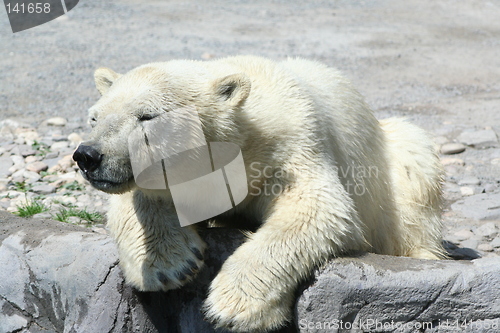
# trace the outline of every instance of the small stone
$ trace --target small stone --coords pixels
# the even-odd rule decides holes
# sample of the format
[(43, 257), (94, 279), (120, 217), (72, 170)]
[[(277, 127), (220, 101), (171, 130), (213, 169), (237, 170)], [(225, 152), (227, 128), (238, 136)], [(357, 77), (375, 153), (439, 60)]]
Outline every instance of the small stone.
[(471, 196), (475, 194), (475, 192), (474, 188), (466, 186), (462, 186), (464, 187), (460, 187), (460, 192), (462, 196)]
[(479, 241), (475, 239), (468, 239), (461, 242), (461, 247), (475, 249), (478, 247)]
[(213, 54), (208, 52), (204, 52), (201, 56), (202, 59), (204, 60), (208, 60), (213, 58), (216, 56)]
[(27, 145), (32, 145), (35, 141), (39, 141), (40, 139), (40, 138), (37, 132), (33, 130), (29, 131), (27, 131), (19, 134), (19, 137), (22, 137)]
[(466, 146), (460, 143), (446, 143), (441, 146), (441, 153), (447, 155), (456, 154), (464, 152), (466, 148)]
[(12, 178), (23, 177), (23, 175), (26, 170), (23, 168), (18, 170), (13, 173), (12, 174), (11, 176)]
[(433, 142), (437, 144), (437, 145), (441, 145), (445, 144), (449, 142), (448, 138), (444, 136), (438, 136), (433, 138)]
[(20, 151), (21, 156), (25, 157), (29, 156), (36, 155), (37, 151), (31, 148), (27, 148)]
[(453, 234), (458, 241), (462, 241), (470, 238), (474, 235), (473, 233), (470, 229), (466, 228), (458, 231)]
[(23, 168), (25, 164), (25, 159), (20, 156), (14, 155), (10, 157), (12, 159), (13, 163), (18, 165), (22, 165)]
[(481, 193), (473, 196), (467, 197), (462, 200), (460, 200), (451, 205), (452, 210), (456, 212), (460, 212), (463, 216), (471, 218), (478, 220), (495, 220), (500, 219), (500, 193)]
[(461, 133), (458, 138), (458, 142), (459, 141), (469, 146), (479, 148), (483, 148), (496, 147), (498, 144), (498, 140), (496, 134), (493, 130), (489, 129), (488, 130), (468, 131)]
[(69, 147), (69, 143), (66, 141), (57, 141), (59, 142), (54, 142), (50, 147), (50, 148), (52, 151), (56, 151), (65, 149)]
[(43, 184), (39, 185), (33, 186), (32, 190), (34, 193), (41, 194), (48, 194), (53, 193), (56, 191), (56, 187), (50, 184)]
[(25, 170), (23, 173), (23, 177), (26, 183), (31, 184), (36, 182), (40, 180), (41, 178), (41, 177), (38, 173), (31, 171)]
[(76, 133), (72, 133), (68, 135), (68, 139), (74, 147), (78, 145), (83, 141), (81, 137), (81, 136)]
[(498, 230), (497, 225), (493, 222), (488, 222), (478, 227), (474, 232), (477, 235), (489, 238), (491, 238), (495, 237), (498, 232)]
[(64, 126), (67, 124), (67, 120), (65, 118), (61, 117), (52, 117), (54, 118), (49, 118), (47, 121), (47, 125), (52, 126)]
[(497, 237), (493, 239), (490, 243), (491, 246), (495, 248), (499, 248), (500, 246), (500, 236), (497, 236)]
[(78, 217), (74, 216), (71, 216), (67, 218), (67, 222), (73, 224), (79, 224), (81, 221), (82, 220)]
[(43, 213), (39, 213), (32, 216), (33, 218), (42, 219), (52, 219), (52, 214), (48, 212), (41, 212)]
[(458, 184), (459, 185), (480, 185), (481, 183), (481, 181), (476, 177), (465, 177), (459, 181)]
[(459, 167), (454, 165), (448, 165), (444, 167), (446, 174), (449, 177), (451, 177), (458, 174), (459, 172)]
[(494, 184), (489, 183), (484, 186), (484, 192), (488, 193), (495, 192), (497, 188), (498, 187)]
[(65, 136), (59, 133), (53, 133), (51, 137), (51, 140), (54, 142), (67, 141), (67, 136)]
[(486, 252), (490, 252), (494, 251), (494, 247), (492, 245), (485, 243), (483, 244), (479, 244), (477, 247), (478, 250)]
[(31, 171), (38, 173), (45, 171), (48, 169), (48, 165), (46, 163), (39, 161), (28, 164), (26, 167), (26, 170)]
[(9, 157), (1, 157), (0, 160), (0, 178), (7, 176), (10, 173), (8, 169), (14, 165), (13, 160)]
[(100, 227), (94, 226), (93, 228), (92, 226), (92, 231), (96, 233), (107, 235), (108, 233), (106, 229), (102, 227)]
[(3, 192), (8, 190), (8, 187), (9, 179), (5, 178), (0, 178), (0, 192)]
[(25, 163), (27, 164), (35, 162), (39, 160), (37, 156), (29, 156), (25, 158)]
[(75, 163), (73, 159), (72, 160), (72, 155), (67, 155), (63, 157), (63, 158), (59, 160), (58, 164), (62, 170), (69, 170)]
[(58, 157), (59, 156), (59, 152), (57, 151), (52, 151), (54, 152), (50, 152), (45, 155), (45, 159), (54, 159)]
[(459, 158), (445, 157), (446, 158), (441, 158), (441, 163), (445, 166), (452, 165), (456, 165), (461, 166), (465, 165), (465, 164), (464, 160)]

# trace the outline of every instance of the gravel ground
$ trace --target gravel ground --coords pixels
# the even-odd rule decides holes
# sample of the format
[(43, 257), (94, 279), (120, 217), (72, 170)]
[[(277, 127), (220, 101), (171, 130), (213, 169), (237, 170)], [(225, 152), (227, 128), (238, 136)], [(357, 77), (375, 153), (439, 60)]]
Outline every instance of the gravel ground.
[(103, 233), (100, 216), (106, 211), (106, 195), (94, 190), (82, 180), (68, 156), (89, 131), (86, 122), (86, 110), (99, 98), (92, 79), (94, 69), (104, 65), (122, 73), (143, 63), (180, 58), (203, 59), (238, 54), (255, 54), (279, 60), (291, 55), (320, 60), (343, 71), (366, 97), (378, 117), (405, 116), (431, 133), (442, 150), (442, 160), (447, 173), (445, 187), (444, 236), (450, 243), (469, 249), (458, 251), (466, 255), (494, 256), (500, 254), (500, 150), (496, 133), (500, 132), (500, 19), (500, 2), (467, 0), (351, 1), (270, 2), (260, 1), (126, 1), (82, 1), (66, 15), (44, 25), (13, 34), (4, 11), (0, 15), (0, 164), (0, 209), (18, 211), (18, 205), (36, 200), (51, 209), (41, 215), (58, 217), (72, 223), (84, 223)]

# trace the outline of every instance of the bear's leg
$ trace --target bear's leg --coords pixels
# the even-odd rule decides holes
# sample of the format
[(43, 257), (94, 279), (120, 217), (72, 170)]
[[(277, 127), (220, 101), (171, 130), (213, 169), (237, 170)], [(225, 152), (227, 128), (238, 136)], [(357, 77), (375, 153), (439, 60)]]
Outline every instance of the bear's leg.
[(401, 223), (400, 230), (405, 248), (403, 255), (424, 259), (445, 259), (445, 251), (442, 245), (442, 230), (441, 213), (443, 171), (440, 161), (433, 143), (422, 129), (399, 118), (389, 118), (380, 122), (386, 137), (387, 157), (391, 165), (390, 170), (393, 186), (394, 197)]
[[(302, 184), (297, 184), (275, 198), (272, 205), (266, 210), (264, 225), (229, 257), (212, 283), (204, 307), (207, 318), (218, 327), (223, 327), (240, 332), (266, 331), (280, 327), (291, 318), (295, 290), (299, 283), (308, 277), (315, 266), (340, 253), (351, 248), (361, 249), (366, 247), (363, 235), (362, 226), (353, 210), (352, 201), (337, 179), (333, 179), (330, 186), (325, 186), (329, 181), (313, 184), (307, 180)], [(329, 175), (313, 177), (324, 180), (332, 177), (333, 172)]]
[(108, 227), (117, 244), (119, 253), (120, 265), (125, 276), (126, 281), (140, 291), (156, 291), (174, 289), (183, 285), (192, 279), (203, 265), (203, 253), (206, 245), (197, 233), (193, 226), (180, 227), (173, 205), (160, 197), (147, 197), (140, 190), (119, 195), (112, 196), (108, 216)]

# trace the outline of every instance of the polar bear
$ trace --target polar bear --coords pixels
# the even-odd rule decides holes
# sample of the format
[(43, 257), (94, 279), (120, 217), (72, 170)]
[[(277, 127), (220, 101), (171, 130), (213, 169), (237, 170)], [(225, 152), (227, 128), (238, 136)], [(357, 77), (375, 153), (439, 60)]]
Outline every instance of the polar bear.
[(236, 222), (240, 215), (258, 227), (226, 261), (210, 286), (204, 309), (206, 316), (215, 326), (241, 332), (277, 329), (291, 319), (295, 288), (319, 265), (331, 258), (356, 250), (392, 255), (431, 259), (443, 258), (440, 214), (442, 170), (433, 145), (424, 131), (404, 120), (395, 118), (378, 121), (360, 95), (338, 71), (319, 63), (302, 59), (290, 59), (278, 62), (251, 56), (237, 56), (204, 62), (181, 60), (143, 65), (123, 75), (102, 67), (95, 72), (96, 87), (103, 97), (89, 110), (89, 121), (92, 128), (91, 139), (81, 144), (73, 155), (83, 175), (95, 188), (111, 194), (107, 225), (119, 248), (120, 264), (127, 282), (142, 291), (157, 291), (178, 288), (192, 280), (202, 265), (206, 245), (197, 233), (195, 225), (180, 227), (169, 190), (148, 190), (138, 187), (133, 176), (127, 140), (133, 130), (166, 112), (185, 106), (196, 107), (207, 142), (232, 142), (241, 148), (250, 191), (243, 202), (224, 214)]

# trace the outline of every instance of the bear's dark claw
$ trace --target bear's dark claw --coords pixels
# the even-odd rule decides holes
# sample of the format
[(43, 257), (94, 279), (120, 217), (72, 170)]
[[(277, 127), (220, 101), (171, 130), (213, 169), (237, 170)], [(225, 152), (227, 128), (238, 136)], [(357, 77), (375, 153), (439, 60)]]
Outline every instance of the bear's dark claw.
[(191, 248), (191, 250), (198, 260), (202, 261), (204, 259), (203, 255), (200, 251), (199, 249), (195, 248)]
[(166, 275), (161, 272), (158, 272), (157, 275), (157, 277), (162, 284), (167, 285), (169, 282), (169, 280)]

